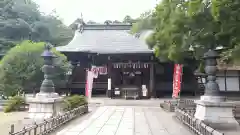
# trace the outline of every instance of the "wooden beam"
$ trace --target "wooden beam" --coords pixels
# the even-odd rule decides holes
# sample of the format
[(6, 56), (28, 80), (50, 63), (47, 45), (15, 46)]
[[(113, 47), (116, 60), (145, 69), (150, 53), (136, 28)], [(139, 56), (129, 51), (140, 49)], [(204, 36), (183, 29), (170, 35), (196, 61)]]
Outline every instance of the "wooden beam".
[(224, 80), (225, 86), (224, 84), (225, 88), (225, 91), (227, 91), (227, 76), (226, 78), (227, 74), (227, 72), (228, 71), (224, 70)]
[(240, 90), (240, 71), (238, 71), (238, 75), (239, 85), (239, 92)]
[(107, 67), (108, 79), (108, 87), (106, 93), (107, 97), (112, 98), (113, 94), (112, 89), (112, 81), (113, 83), (112, 78), (112, 63), (111, 58), (112, 57), (108, 56), (108, 61), (107, 65), (108, 69)]
[(150, 91), (149, 89), (149, 94), (147, 94), (151, 97), (156, 97), (156, 92), (154, 86), (155, 86), (155, 82), (154, 67), (154, 63), (151, 63), (150, 66), (150, 78), (149, 87)]

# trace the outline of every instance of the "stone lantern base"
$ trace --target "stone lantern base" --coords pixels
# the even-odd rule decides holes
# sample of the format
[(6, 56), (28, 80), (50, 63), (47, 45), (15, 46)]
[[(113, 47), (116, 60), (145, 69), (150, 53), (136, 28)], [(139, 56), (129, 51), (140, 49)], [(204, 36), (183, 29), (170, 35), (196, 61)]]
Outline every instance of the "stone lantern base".
[(201, 96), (201, 99), (196, 101), (195, 102), (197, 106), (195, 114), (195, 118), (196, 118), (203, 121), (207, 124), (208, 124), (212, 127), (218, 129), (239, 129), (239, 125), (235, 118), (234, 118), (232, 110), (234, 105), (233, 102), (226, 102), (225, 98), (224, 97), (216, 96)]
[(37, 93), (35, 98), (31, 98), (27, 99), (27, 103), (29, 104), (29, 112), (28, 117), (31, 119), (38, 120), (50, 118), (50, 117), (58, 115), (62, 113), (63, 113), (63, 98), (61, 97), (56, 93)]

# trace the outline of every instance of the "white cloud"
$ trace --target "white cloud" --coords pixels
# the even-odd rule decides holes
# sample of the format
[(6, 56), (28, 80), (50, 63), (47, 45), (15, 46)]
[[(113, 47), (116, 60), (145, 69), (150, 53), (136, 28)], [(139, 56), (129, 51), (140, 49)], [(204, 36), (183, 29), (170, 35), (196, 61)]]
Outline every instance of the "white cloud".
[(83, 15), (84, 20), (93, 20), (98, 22), (102, 22), (108, 19), (113, 20), (121, 20), (126, 16), (124, 15), (129, 15), (132, 17), (137, 17), (142, 13), (145, 11), (152, 9), (156, 6), (157, 1), (155, 0), (33, 0), (36, 1), (38, 5), (39, 3), (40, 9), (41, 11), (48, 14), (49, 12), (50, 14), (53, 9), (56, 9), (57, 14), (64, 20), (64, 23), (69, 24), (73, 22), (76, 18), (81, 17), (81, 12)]

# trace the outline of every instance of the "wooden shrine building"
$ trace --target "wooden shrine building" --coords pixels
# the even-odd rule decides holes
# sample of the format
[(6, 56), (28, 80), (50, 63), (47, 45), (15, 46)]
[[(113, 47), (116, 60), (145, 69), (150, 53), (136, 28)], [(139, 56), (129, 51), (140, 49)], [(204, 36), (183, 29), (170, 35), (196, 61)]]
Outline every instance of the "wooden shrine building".
[[(147, 91), (144, 96), (149, 97), (159, 97), (168, 94), (169, 96), (172, 92), (173, 63), (161, 63), (155, 58), (152, 50), (148, 48), (145, 42), (128, 33), (132, 25), (126, 24), (87, 24), (83, 23), (81, 24), (77, 24), (77, 30), (75, 31), (75, 35), (71, 42), (68, 45), (55, 48), (65, 54), (73, 66), (72, 73), (68, 86), (73, 94), (82, 94), (84, 93), (86, 77), (86, 69), (90, 69), (93, 67), (98, 70), (98, 77), (94, 79), (93, 88), (93, 95), (100, 94), (107, 94), (109, 97), (118, 94), (122, 95), (127, 90), (133, 90), (138, 91), (142, 97), (142, 87), (146, 88)], [(192, 70), (184, 68), (184, 73), (182, 87), (182, 93), (193, 93), (197, 88), (197, 80), (196, 80)]]

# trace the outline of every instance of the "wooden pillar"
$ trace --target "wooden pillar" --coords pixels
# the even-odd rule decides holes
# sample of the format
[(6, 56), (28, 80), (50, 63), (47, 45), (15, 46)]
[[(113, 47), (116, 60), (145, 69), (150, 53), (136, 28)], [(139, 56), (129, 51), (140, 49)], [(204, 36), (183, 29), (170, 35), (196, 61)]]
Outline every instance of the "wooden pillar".
[(228, 71), (224, 70), (224, 80), (225, 86), (224, 84), (225, 90), (226, 92), (227, 90), (227, 72)]
[(108, 81), (107, 79), (108, 84), (106, 93), (107, 97), (112, 98), (112, 65), (111, 58), (112, 57), (108, 56), (108, 64), (107, 65), (108, 69), (107, 67), (108, 73)]
[(150, 65), (150, 75), (149, 90), (149, 95), (148, 93), (149, 97), (154, 97), (155, 99), (156, 95), (155, 86), (154, 88), (155, 84), (155, 80), (154, 69), (154, 65), (153, 61)]
[(240, 71), (238, 71), (238, 75), (239, 87), (239, 92), (240, 90)]

